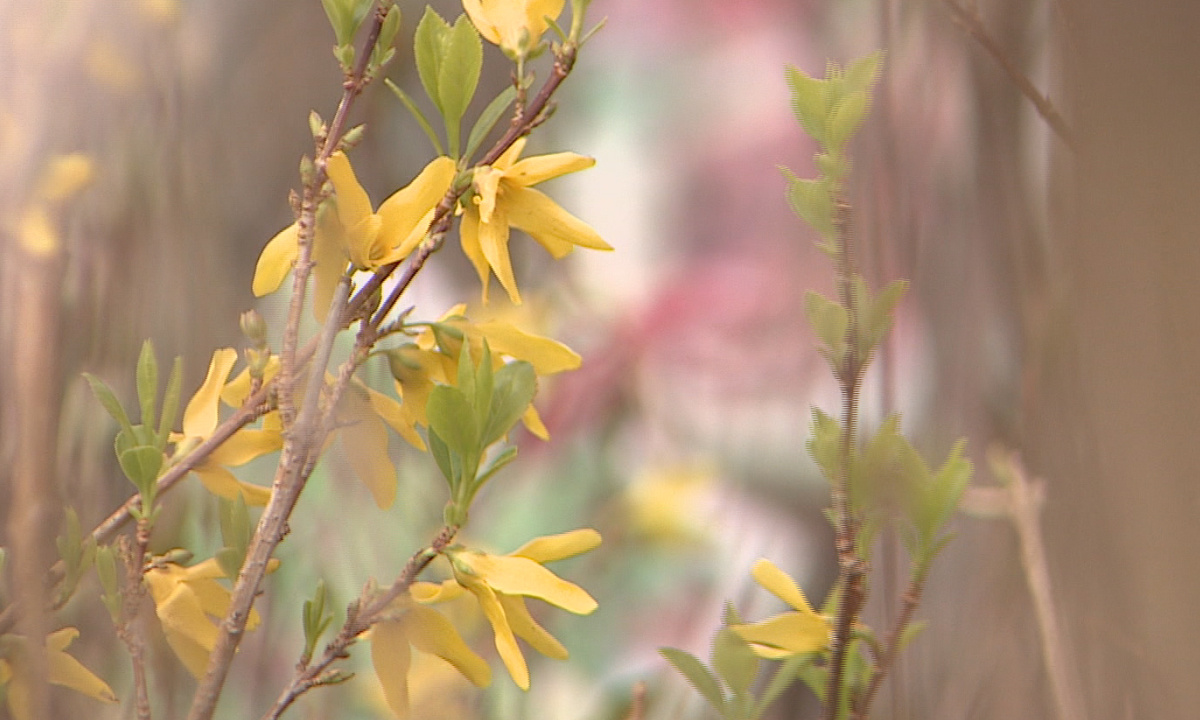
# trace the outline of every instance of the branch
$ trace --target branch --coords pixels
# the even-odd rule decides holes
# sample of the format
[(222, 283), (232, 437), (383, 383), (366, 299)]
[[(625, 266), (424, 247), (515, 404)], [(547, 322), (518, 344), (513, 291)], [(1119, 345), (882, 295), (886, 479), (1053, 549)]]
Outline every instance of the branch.
[(860, 702), (854, 709), (852, 717), (860, 720), (864, 720), (869, 716), (870, 708), (882, 684), (893, 667), (905, 632), (910, 624), (922, 598), (925, 579), (925, 574), (922, 570), (913, 577), (905, 594), (903, 606), (894, 626), (889, 632), (882, 652), (876, 659), (876, 667), (868, 687)]
[(964, 8), (955, 0), (942, 0), (953, 16), (954, 21), (970, 35), (992, 56), (1022, 93), (1033, 103), (1038, 113), (1067, 146), (1073, 151), (1078, 150), (1074, 133), (1066, 121), (1059, 113), (1051, 100), (1040, 92), (1029, 79), (1006, 54), (996, 41), (987, 32), (977, 14)]

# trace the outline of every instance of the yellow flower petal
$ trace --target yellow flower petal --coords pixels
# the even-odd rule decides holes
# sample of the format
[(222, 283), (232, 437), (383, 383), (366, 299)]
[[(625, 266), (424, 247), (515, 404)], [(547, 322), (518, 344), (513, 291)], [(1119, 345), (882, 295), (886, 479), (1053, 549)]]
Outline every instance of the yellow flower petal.
[(319, 208), (312, 256), (314, 263), (313, 275), (312, 304), (315, 316), (320, 321), (324, 321), (331, 303), (337, 283), (346, 272), (349, 261), (345, 249), (347, 242), (345, 229), (339, 220), (337, 212), (331, 203), (325, 203)]
[(505, 174), (506, 179), (521, 186), (529, 186), (567, 174), (590, 168), (595, 165), (595, 159), (572, 152), (562, 152), (525, 158), (515, 163)]
[(408, 442), (419, 450), (423, 451), (427, 449), (423, 440), (415, 429), (415, 423), (405, 412), (401, 403), (382, 393), (368, 388), (368, 394), (372, 408), (393, 430)]
[(600, 534), (592, 528), (583, 528), (555, 535), (534, 538), (510, 554), (514, 556), (524, 557), (539, 563), (551, 562), (576, 556), (592, 550), (599, 546), (602, 541)]
[(483, 254), (492, 270), (514, 304), (520, 304), (521, 300), (512, 267), (508, 247), (509, 235), (510, 237), (508, 210), (507, 204), (497, 205), (493, 212), (490, 222), (479, 222), (478, 227), (478, 242)]
[(388, 248), (396, 248), (397, 252), (384, 260), (383, 264), (401, 259), (411, 252), (427, 231), (434, 209), (446, 193), (456, 174), (455, 162), (448, 157), (440, 156), (429, 163), (412, 182), (386, 199), (379, 207), (378, 214), (383, 220), (380, 235), (381, 244)]
[(825, 619), (817, 615), (798, 612), (786, 612), (758, 623), (731, 625), (730, 628), (747, 642), (780, 649), (795, 654), (817, 652), (828, 647), (831, 635), (829, 624)]
[(481, 223), (478, 210), (473, 207), (468, 207), (464, 212), (460, 227), (460, 241), (463, 251), (475, 269), (482, 285), (482, 302), (487, 305), (490, 280), (490, 271), (488, 262), (483, 252), (479, 235)]
[(389, 707), (398, 717), (403, 718), (407, 716), (409, 708), (408, 673), (412, 661), (411, 652), (405, 625), (398, 621), (378, 622), (373, 628), (371, 634), (371, 651), (372, 663)]
[(391, 506), (395, 499), (397, 483), (395, 468), (388, 455), (388, 435), (385, 424), (373, 410), (364, 388), (357, 384), (352, 384), (343, 392), (338, 419), (352, 424), (339, 430), (338, 436), (354, 473), (370, 491), (378, 507), (385, 509)]
[(282, 434), (278, 431), (244, 428), (239, 430), (210, 454), (206, 460), (208, 464), (227, 466), (241, 466), (263, 455), (280, 450), (283, 444)]
[(535, 561), (525, 557), (513, 556), (497, 556), (475, 552), (463, 552), (455, 556), (456, 560), (462, 562), (478, 577), (497, 592), (512, 595), (523, 595), (537, 598), (577, 614), (590, 614), (597, 606), (596, 601), (580, 587), (562, 579)]
[(462, 595), (465, 589), (452, 578), (441, 583), (435, 583), (420, 581), (414, 583), (410, 586), (409, 595), (415, 601), (424, 604), (429, 604), (451, 600)]
[(503, 608), (500, 604), (495, 592), (485, 583), (468, 579), (463, 583), (476, 597), (485, 615), (492, 627), (497, 650), (516, 685), (525, 691), (529, 689), (529, 676), (527, 664), (520, 650)]
[[(241, 407), (250, 394), (251, 380), (249, 368), (247, 367), (225, 385), (221, 393), (221, 400), (231, 407)], [(279, 373), (280, 361), (278, 356), (273, 355), (268, 359), (263, 376), (264, 382), (270, 381)]]
[(231, 370), (237, 359), (237, 351), (231, 348), (224, 348), (214, 351), (207, 375), (201, 387), (191, 399), (188, 404), (183, 417), (183, 431), (185, 436), (207, 438), (217, 426), (219, 407), (219, 397)]
[(420, 606), (414, 606), (409, 609), (401, 620), (407, 631), (409, 642), (419, 651), (439, 657), (453, 665), (465, 677), (478, 687), (483, 687), (490, 683), (491, 676), (490, 669), (486, 661), (469, 648), (458, 633), (453, 624), (440, 613), (432, 609)]
[(538, 375), (548, 375), (578, 369), (582, 362), (581, 357), (564, 344), (552, 339), (528, 333), (509, 323), (498, 321), (493, 321), (467, 325), (467, 332), (473, 331), (486, 338), (492, 351), (518, 359), (530, 362), (534, 367)]
[(372, 206), (368, 195), (357, 179), (349, 160), (343, 152), (337, 152), (329, 157), (326, 166), (326, 171), (336, 193), (338, 214), (342, 223), (349, 227), (356, 225), (373, 214)]
[(54, 202), (66, 199), (80, 191), (90, 183), (94, 175), (94, 164), (88, 155), (81, 153), (70, 153), (54, 157), (43, 173), (38, 186), (37, 195), (42, 200)]
[(810, 615), (814, 613), (804, 594), (790, 577), (766, 558), (760, 558), (754, 565), (752, 569), (752, 575), (760, 585), (797, 610)]
[(564, 660), (569, 657), (569, 653), (563, 645), (532, 618), (522, 597), (498, 594), (497, 598), (504, 610), (508, 623), (515, 635), (526, 641), (532, 647), (540, 653), (553, 659)]
[(207, 667), (209, 653), (214, 646), (218, 635), (217, 628), (204, 611), (199, 599), (183, 580), (182, 573), (156, 569), (146, 574), (145, 579), (155, 600), (157, 613), (169, 645), (191, 674), (198, 679), (203, 677)]
[(569, 249), (568, 245), (578, 245), (592, 249), (609, 251), (613, 248), (603, 240), (593, 228), (564, 210), (550, 198), (538, 191), (530, 188), (514, 187), (507, 194), (508, 220), (512, 226), (524, 231), (545, 247), (554, 257), (561, 258)]
[(78, 630), (72, 627), (67, 627), (52, 633), (46, 638), (47, 679), (51, 683), (69, 688), (99, 700), (109, 703), (116, 703), (117, 699), (110, 686), (89, 670), (84, 665), (64, 651), (79, 634)]
[(278, 289), (294, 265), (298, 255), (298, 225), (293, 223), (281, 231), (268, 242), (258, 259), (252, 285), (253, 294), (258, 298)]
[(236, 500), (239, 494), (243, 496), (248, 506), (263, 507), (270, 501), (271, 489), (239, 481), (229, 470), (214, 464), (204, 463), (191, 469), (199, 478), (207, 490), (215, 495), (230, 500)]
[(549, 432), (542, 421), (538, 412), (535, 407), (531, 404), (522, 415), (522, 422), (528, 431), (536, 437), (544, 441), (549, 441)]

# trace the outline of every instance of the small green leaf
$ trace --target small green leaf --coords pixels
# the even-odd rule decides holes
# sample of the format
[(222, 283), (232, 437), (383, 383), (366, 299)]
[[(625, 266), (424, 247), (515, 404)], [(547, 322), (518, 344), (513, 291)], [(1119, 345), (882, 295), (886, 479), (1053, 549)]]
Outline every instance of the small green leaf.
[(141, 493), (143, 497), (153, 497), (155, 485), (163, 459), (163, 453), (151, 445), (139, 445), (123, 451), (118, 454), (118, 461), (124, 473)]
[(852, 62), (846, 69), (844, 74), (846, 90), (851, 93), (869, 93), (875, 83), (880, 78), (883, 56), (883, 51), (877, 51)]
[(715, 677), (696, 657), (684, 651), (673, 648), (659, 648), (660, 654), (679, 672), (683, 675), (696, 690), (712, 704), (715, 709), (724, 717), (726, 710), (726, 702)]
[(469, 133), (467, 145), (463, 153), (463, 157), (469, 160), (477, 151), (484, 140), (516, 97), (516, 87), (509, 85), (491, 101), (481, 114)]
[(792, 656), (783, 661), (779, 666), (756, 703), (750, 717), (756, 720), (761, 717), (777, 698), (798, 679), (799, 670), (805, 665), (811, 665), (813, 656)]
[(389, 79), (385, 79), (385, 83), (409, 111), (430, 140), (438, 156), (446, 154), (440, 140), (429, 122), (410, 96)]
[(153, 427), (156, 423), (158, 368), (153, 345), (150, 340), (146, 340), (143, 344), (137, 363), (136, 380), (137, 391), (141, 410), (141, 423), (148, 427)]
[(866, 92), (853, 92), (838, 102), (829, 116), (827, 134), (828, 142), (827, 147), (835, 154), (840, 154), (862, 124), (870, 108), (870, 99)]
[(244, 495), (239, 493), (236, 499), (232, 501), (221, 498), (219, 504), (220, 528), (224, 545), (238, 551), (244, 555), (249, 546), (252, 535), (252, 529), (247, 506)]
[(168, 379), (167, 387), (164, 395), (162, 411), (160, 419), (157, 440), (157, 446), (160, 451), (164, 449), (169, 438), (170, 432), (177, 418), (179, 406), (181, 401), (182, 383), (182, 368), (183, 362), (182, 357), (177, 356), (173, 364), (171, 373)]
[(107, 411), (119, 424), (123, 430), (132, 436), (132, 427), (129, 417), (109, 386), (97, 377), (89, 373), (83, 373), (91, 388), (93, 393)]
[(414, 40), (415, 63), (423, 86), (428, 96), (443, 115), (445, 114), (441, 104), (441, 96), (439, 88), (439, 82), (441, 75), (441, 66), (446, 38), (450, 32), (450, 27), (440, 15), (427, 5), (424, 15), (417, 25)]
[(236, 580), (245, 558), (244, 553), (239, 553), (237, 549), (230, 547), (223, 547), (213, 555), (225, 576), (231, 580)]
[(908, 289), (908, 281), (898, 280), (890, 283), (873, 299), (865, 315), (864, 330), (867, 334), (864, 342), (867, 349), (876, 348), (893, 325), (895, 308)]
[(810, 323), (823, 346), (823, 350), (835, 369), (840, 368), (848, 347), (846, 337), (849, 324), (849, 312), (844, 306), (810, 289), (805, 296), (805, 309)]
[(813, 78), (794, 66), (785, 67), (786, 79), (792, 94), (792, 108), (796, 118), (806, 132), (821, 145), (825, 145), (825, 125), (826, 111), (823, 96), (825, 81)]
[(460, 15), (445, 38), (443, 50), (444, 54), (439, 65), (437, 85), (440, 100), (439, 105), (446, 124), (447, 139), (451, 156), (458, 158), (461, 136), (461, 120), (476, 91), (482, 65), (482, 43), (474, 26), (465, 15)]
[(97, 573), (102, 589), (102, 600), (109, 613), (115, 625), (120, 622), (122, 601), (119, 589), (115, 551), (111, 546), (106, 545), (98, 548), (96, 555), (96, 565)]
[(841, 453), (842, 429), (836, 420), (818, 408), (813, 408), (813, 425), (812, 436), (807, 444), (809, 452), (822, 470), (827, 479), (833, 481), (840, 477), (841, 471)]
[[(493, 361), (488, 341), (485, 338), (482, 343), (482, 350), (480, 362), (475, 371), (474, 393), (473, 404), (475, 409), (477, 421), (480, 427), (486, 428), (488, 422), (489, 410), (491, 406), (495, 387), (495, 377), (492, 365)], [(482, 436), (482, 447), (486, 448), (490, 444), (486, 439), (487, 435), (486, 430)]]
[(331, 26), (335, 33), (338, 45), (348, 44), (353, 34), (353, 27), (351, 19), (351, 11), (349, 5), (349, 0), (322, 0), (322, 4)]
[(746, 698), (758, 672), (758, 659), (748, 643), (725, 625), (718, 632), (713, 645), (712, 660), (713, 668), (736, 698)]
[(824, 703), (825, 699), (828, 682), (828, 670), (826, 666), (809, 662), (800, 666), (797, 671), (797, 675), (816, 696), (820, 702)]
[(388, 62), (394, 54), (393, 44), (401, 22), (401, 11), (397, 5), (393, 5), (388, 9), (375, 45), (372, 51), (371, 64), (377, 69)]
[(481, 438), (484, 448), (507, 434), (524, 413), (532, 401), (537, 389), (537, 378), (532, 364), (524, 361), (515, 361), (505, 365), (495, 373), (495, 386)]
[(464, 392), (460, 388), (444, 385), (438, 385), (431, 391), (427, 403), (426, 411), (430, 429), (444, 442), (451, 455), (457, 455), (464, 460), (464, 465), (470, 465), (469, 458), (478, 458), (481, 450), (479, 431), (474, 411)]
[(834, 201), (827, 182), (822, 179), (807, 180), (798, 177), (788, 169), (780, 167), (788, 181), (787, 199), (794, 212), (803, 220), (814, 228), (825, 238), (832, 239), (836, 237), (834, 222)]
[(451, 488), (452, 495), (456, 494), (455, 491), (459, 484), (460, 478), (455, 474), (449, 449), (439, 435), (434, 430), (430, 429), (428, 436), (430, 450), (438, 466)]

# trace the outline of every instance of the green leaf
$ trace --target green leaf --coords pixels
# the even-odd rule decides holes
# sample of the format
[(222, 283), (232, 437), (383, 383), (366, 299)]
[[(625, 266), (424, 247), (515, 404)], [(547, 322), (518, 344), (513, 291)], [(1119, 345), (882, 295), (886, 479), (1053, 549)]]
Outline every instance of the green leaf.
[(173, 364), (171, 373), (168, 379), (167, 387), (164, 395), (162, 411), (160, 419), (156, 445), (160, 451), (164, 449), (169, 438), (170, 432), (177, 418), (179, 406), (181, 401), (182, 384), (182, 372), (183, 362), (182, 357), (177, 356)]
[(351, 15), (348, 0), (322, 0), (322, 4), (331, 26), (335, 33), (338, 45), (345, 45), (349, 42), (353, 34), (353, 28), (350, 17)]
[(151, 445), (139, 445), (118, 453), (118, 461), (124, 473), (137, 488), (144, 498), (153, 498), (157, 477), (163, 461), (163, 453)]
[(447, 139), (451, 156), (457, 158), (459, 153), (461, 120), (476, 91), (482, 65), (482, 43), (474, 26), (465, 15), (460, 15), (444, 40), (444, 54), (439, 65), (437, 85), (440, 101), (439, 105), (446, 124)]
[(304, 601), (302, 617), (306, 643), (305, 648), (305, 656), (311, 658), (320, 639), (331, 623), (332, 619), (332, 613), (326, 613), (327, 588), (322, 578), (318, 582), (312, 599)]
[(844, 74), (846, 90), (851, 93), (869, 93), (881, 74), (883, 51), (879, 50), (851, 63), (846, 69)]
[(760, 718), (777, 698), (798, 679), (798, 671), (806, 664), (811, 665), (812, 656), (792, 656), (783, 661), (779, 666), (759, 698), (751, 714), (751, 718)]
[(869, 306), (863, 313), (865, 319), (863, 331), (867, 334), (864, 340), (865, 347), (864, 351), (877, 347), (894, 323), (894, 312), (895, 308), (908, 289), (908, 281), (898, 280), (890, 283), (874, 297)]
[[(482, 350), (480, 362), (475, 371), (474, 394), (473, 403), (479, 427), (486, 428), (491, 404), (495, 387), (495, 379), (492, 356), (488, 342), (485, 337), (482, 343)], [(485, 430), (481, 444), (485, 449), (490, 443), (486, 440), (487, 434)]]
[(474, 485), (476, 492), (501, 469), (515, 459), (518, 453), (518, 448), (514, 446), (509, 446), (496, 457), (488, 467), (476, 480)]
[(827, 239), (836, 239), (836, 231), (834, 225), (834, 201), (827, 182), (822, 179), (809, 180), (800, 178), (787, 168), (780, 167), (788, 181), (787, 199), (794, 212)]
[(469, 160), (478, 150), (483, 141), (516, 97), (516, 87), (509, 85), (489, 103), (476, 121), (469, 134), (467, 145), (463, 153), (463, 157)]
[(812, 436), (807, 444), (810, 453), (828, 480), (835, 481), (841, 474), (841, 455), (842, 429), (836, 420), (818, 408), (813, 408), (813, 427)]
[(390, 61), (394, 54), (393, 44), (401, 22), (401, 10), (396, 4), (388, 8), (384, 21), (381, 26), (380, 33), (372, 50), (371, 63), (376, 69)]
[(495, 373), (495, 387), (481, 437), (483, 446), (486, 447), (506, 435), (525, 412), (532, 401), (537, 389), (537, 378), (532, 364), (524, 361), (515, 361), (505, 365)]
[(849, 476), (849, 495), (852, 507), (858, 511), (864, 510), (875, 502), (880, 489), (888, 489), (896, 486), (898, 458), (908, 445), (907, 441), (900, 433), (900, 416), (894, 412), (886, 418), (880, 427), (873, 435), (853, 462)]
[(683, 675), (696, 690), (712, 704), (723, 717), (726, 711), (726, 702), (715, 677), (711, 673), (696, 657), (684, 651), (673, 648), (659, 648), (660, 654), (679, 672)]
[(446, 38), (450, 32), (450, 27), (440, 15), (428, 6), (416, 29), (414, 40), (415, 63), (423, 86), (427, 94), (441, 113), (445, 115), (441, 102), (439, 83), (441, 75), (441, 66)]
[(225, 576), (231, 580), (236, 580), (245, 558), (244, 553), (239, 553), (237, 549), (230, 547), (224, 547), (216, 551), (214, 557)]
[(148, 427), (153, 427), (156, 423), (155, 419), (156, 415), (158, 373), (157, 362), (151, 340), (146, 340), (143, 344), (137, 363), (136, 380), (137, 391), (141, 410), (141, 423)]
[(469, 458), (478, 458), (481, 451), (480, 436), (474, 411), (462, 389), (445, 385), (438, 385), (431, 391), (427, 403), (426, 411), (430, 429), (444, 442), (451, 455), (457, 455), (464, 460), (464, 466), (470, 466)]
[(736, 698), (746, 698), (758, 672), (758, 659), (748, 643), (725, 625), (718, 632), (713, 645), (712, 658), (713, 668)]
[(102, 600), (115, 624), (120, 621), (122, 602), (118, 582), (117, 568), (115, 552), (111, 546), (106, 545), (98, 548), (96, 555), (96, 565), (97, 573), (102, 589)]
[(232, 501), (224, 499), (220, 499), (220, 528), (224, 545), (244, 553), (248, 549), (252, 535), (252, 530), (247, 506), (244, 495), (239, 493), (236, 499)]
[(438, 156), (446, 154), (440, 140), (429, 122), (410, 96), (389, 79), (385, 79), (385, 83), (409, 111), (430, 140)]
[(805, 296), (805, 309), (810, 323), (823, 346), (823, 351), (835, 369), (840, 367), (847, 351), (848, 346), (846, 338), (849, 324), (849, 312), (844, 306), (810, 289)]
[(792, 107), (795, 117), (807, 133), (821, 145), (825, 145), (825, 128), (826, 110), (824, 102), (824, 91), (825, 81), (813, 78), (794, 66), (785, 66), (785, 76), (792, 93)]
[(809, 662), (800, 666), (797, 671), (797, 675), (814, 694), (820, 702), (824, 703), (828, 684), (828, 670), (826, 666), (816, 664)]
[(946, 461), (933, 477), (932, 486), (929, 494), (930, 520), (938, 531), (947, 524), (953, 515), (961, 497), (973, 474), (973, 464), (963, 456), (965, 450), (966, 440), (961, 438), (954, 446)]
[(116, 420), (123, 430), (132, 436), (132, 427), (129, 417), (109, 386), (96, 376), (86, 372), (82, 374), (88, 382), (95, 396), (110, 415)]
[(870, 97), (864, 92), (852, 92), (836, 104), (829, 116), (827, 136), (828, 140), (827, 147), (835, 154), (840, 154), (862, 124), (870, 108)]
[(430, 451), (443, 475), (447, 480), (453, 495), (459, 484), (460, 478), (455, 474), (450, 452), (446, 444), (434, 430), (430, 429), (428, 436)]

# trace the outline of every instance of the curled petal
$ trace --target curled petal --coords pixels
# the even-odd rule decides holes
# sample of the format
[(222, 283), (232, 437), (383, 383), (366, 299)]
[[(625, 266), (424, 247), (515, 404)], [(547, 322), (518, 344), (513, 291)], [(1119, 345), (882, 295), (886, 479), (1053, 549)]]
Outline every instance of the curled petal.
[(419, 581), (410, 586), (409, 595), (415, 601), (424, 604), (429, 604), (451, 600), (461, 596), (464, 591), (464, 587), (452, 579), (437, 583)]
[(253, 294), (258, 298), (278, 289), (296, 261), (298, 254), (298, 225), (293, 223), (281, 231), (268, 242), (258, 259), (252, 285)]
[(550, 198), (539, 191), (529, 188), (513, 187), (507, 199), (508, 220), (512, 225), (524, 231), (540, 243), (556, 258), (560, 258), (574, 245), (600, 250), (612, 250), (611, 246), (605, 242), (593, 228), (564, 210)]
[(527, 558), (537, 563), (546, 563), (573, 557), (591, 551), (601, 544), (601, 535), (592, 528), (583, 528), (559, 534), (534, 538), (510, 554)]
[(51, 683), (70, 688), (96, 699), (109, 703), (117, 703), (117, 698), (110, 687), (75, 658), (64, 651), (79, 634), (78, 630), (72, 627), (67, 627), (50, 634), (46, 639), (47, 678)]
[(215, 350), (211, 359), (209, 369), (203, 384), (189, 402), (185, 410), (183, 420), (183, 431), (185, 436), (207, 438), (217, 426), (220, 395), (230, 371), (237, 359), (237, 352), (232, 347)]
[(453, 665), (465, 677), (478, 687), (483, 687), (489, 684), (491, 677), (489, 665), (468, 647), (452, 624), (440, 613), (432, 609), (420, 606), (411, 607), (401, 621), (406, 627), (409, 641), (419, 651), (439, 657)]
[(761, 557), (754, 565), (752, 569), (752, 575), (760, 585), (800, 612), (812, 615), (815, 614), (808, 602), (804, 594), (790, 577), (771, 562), (771, 561)]
[(338, 213), (343, 224), (353, 226), (363, 221), (373, 214), (372, 206), (368, 195), (359, 182), (347, 157), (343, 152), (336, 152), (327, 159), (326, 171), (336, 193)]
[(552, 339), (528, 333), (509, 323), (497, 321), (474, 324), (474, 330), (487, 339), (492, 351), (530, 362), (534, 367), (538, 375), (548, 375), (578, 369), (581, 365), (582, 361), (580, 356), (564, 344)]
[(379, 207), (378, 214), (382, 219), (382, 227), (380, 231), (380, 242), (386, 249), (397, 248), (397, 252), (384, 262), (392, 262), (403, 258), (412, 251), (428, 229), (436, 206), (444, 196), (455, 176), (457, 166), (450, 157), (440, 156), (429, 163), (412, 182), (386, 199)]

